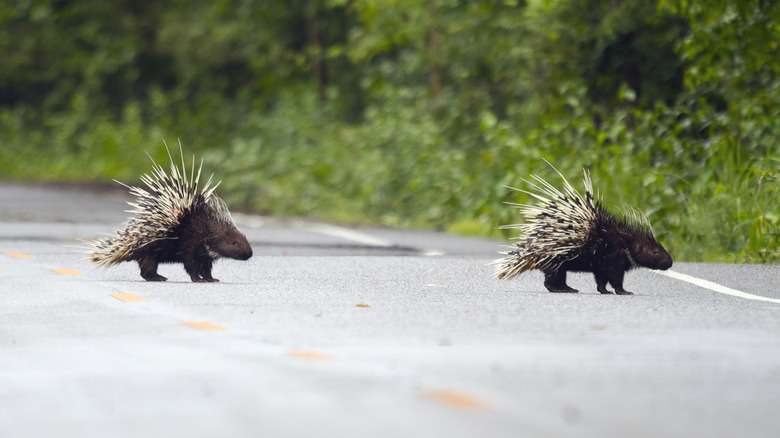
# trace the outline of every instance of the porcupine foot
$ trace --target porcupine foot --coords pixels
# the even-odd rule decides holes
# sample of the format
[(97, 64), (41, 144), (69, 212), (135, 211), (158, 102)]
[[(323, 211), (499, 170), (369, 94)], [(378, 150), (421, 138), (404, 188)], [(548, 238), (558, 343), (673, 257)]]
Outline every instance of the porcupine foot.
[(614, 283), (616, 282), (611, 282), (611, 283), (615, 289), (615, 294), (620, 295), (634, 295), (633, 293), (628, 291), (624, 289), (622, 285), (622, 281), (618, 284)]
[(192, 261), (185, 263), (185, 269), (190, 276), (193, 282), (219, 282), (219, 280), (212, 277), (211, 271), (213, 260), (206, 258), (194, 258)]
[(549, 292), (558, 293), (576, 293), (580, 291), (572, 288), (566, 284), (566, 271), (561, 270), (556, 272), (545, 272), (545, 278), (544, 285), (548, 290)]
[(608, 290), (606, 286), (608, 281), (606, 277), (605, 276), (595, 275), (596, 279), (597, 287), (597, 291), (602, 294), (613, 294), (612, 290)]
[(158, 262), (153, 259), (149, 258), (137, 260), (141, 271), (141, 276), (147, 281), (166, 281), (167, 278), (157, 273)]
[(191, 280), (194, 282), (219, 282), (219, 280), (215, 278), (214, 278), (209, 274), (201, 274), (203, 275), (193, 274), (195, 275), (191, 275)]
[(147, 281), (167, 281), (167, 277), (158, 274), (150, 275), (146, 275), (142, 274), (142, 277)]
[(615, 289), (615, 294), (620, 295), (634, 295), (633, 293), (625, 290), (622, 284), (623, 276), (622, 272), (612, 276), (615, 278), (610, 279), (606, 276), (600, 275), (596, 275), (597, 291), (603, 294), (613, 294), (613, 292), (607, 289), (606, 285), (608, 281)]

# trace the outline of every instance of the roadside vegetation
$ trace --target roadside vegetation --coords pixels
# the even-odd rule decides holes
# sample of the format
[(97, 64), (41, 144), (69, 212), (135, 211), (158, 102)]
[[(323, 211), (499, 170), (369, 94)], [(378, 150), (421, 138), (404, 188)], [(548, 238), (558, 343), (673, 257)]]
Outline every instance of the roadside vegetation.
[(179, 138), (187, 153), (205, 157), (205, 169), (223, 181), (219, 192), (234, 209), (364, 224), (442, 229), (460, 233), (506, 237), (497, 227), (521, 219), (505, 202), (527, 202), (528, 198), (503, 186), (521, 187), (531, 173), (559, 182), (546, 159), (579, 188), (583, 168), (589, 169), (606, 205), (635, 205), (649, 215), (658, 238), (678, 260), (767, 263), (780, 261), (780, 8), (775, 1), (675, 0), (481, 0), (464, 2), (447, 0), (137, 1), (13, 1), (0, 4), (0, 180), (134, 182), (151, 167), (146, 152), (160, 162), (167, 160), (162, 139), (174, 146)]

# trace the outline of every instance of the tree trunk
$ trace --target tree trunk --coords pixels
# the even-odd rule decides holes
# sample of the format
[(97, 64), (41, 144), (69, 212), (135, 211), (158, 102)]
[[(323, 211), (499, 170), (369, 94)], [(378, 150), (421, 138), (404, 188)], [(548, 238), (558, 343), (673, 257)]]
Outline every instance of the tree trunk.
[(317, 83), (320, 100), (324, 102), (326, 99), (325, 89), (327, 84), (327, 68), (326, 61), (323, 55), (323, 49), (320, 37), (319, 18), (317, 4), (317, 0), (308, 0), (306, 8), (306, 21), (307, 43), (306, 51), (309, 52), (312, 79)]

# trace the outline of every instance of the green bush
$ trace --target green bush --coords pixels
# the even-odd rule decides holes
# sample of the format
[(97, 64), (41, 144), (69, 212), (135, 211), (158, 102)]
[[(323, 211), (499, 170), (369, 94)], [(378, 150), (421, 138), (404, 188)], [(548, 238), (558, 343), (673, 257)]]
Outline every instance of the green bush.
[(770, 263), (780, 261), (780, 145), (780, 62), (778, 56), (780, 8), (772, 2), (583, 1), (537, 2), (482, 0), (468, 3), (442, 1), (298, 0), (288, 3), (232, 0), (156, 3), (41, 0), (0, 5), (0, 56), (5, 63), (0, 79), (0, 179), (136, 182), (151, 167), (147, 153), (159, 163), (167, 160), (163, 139), (172, 147), (181, 139), (186, 153), (205, 157), (204, 170), (223, 180), (219, 191), (233, 207), (269, 214), (310, 217), (352, 223), (428, 228), (507, 238), (497, 227), (522, 220), (505, 202), (529, 202), (528, 197), (504, 186), (521, 187), (532, 173), (554, 182), (560, 178), (547, 160), (578, 187), (585, 167), (608, 206), (636, 205), (649, 215), (658, 237), (678, 260)]

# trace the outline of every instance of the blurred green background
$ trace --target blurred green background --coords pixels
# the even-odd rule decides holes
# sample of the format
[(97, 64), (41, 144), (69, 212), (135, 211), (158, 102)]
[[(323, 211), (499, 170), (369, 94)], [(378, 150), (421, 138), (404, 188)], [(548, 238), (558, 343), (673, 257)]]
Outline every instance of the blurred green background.
[(172, 146), (180, 138), (187, 153), (205, 157), (205, 170), (223, 181), (219, 192), (234, 209), (365, 224), (435, 228), (468, 234), (501, 236), (497, 226), (521, 220), (504, 201), (528, 201), (502, 185), (519, 187), (532, 172), (559, 183), (557, 175), (541, 159), (549, 160), (580, 189), (582, 168), (588, 168), (607, 205), (633, 204), (648, 214), (660, 240), (679, 261), (770, 262), (780, 261), (780, 153), (780, 55), (780, 8), (775, 1), (633, 0), (471, 0), (224, 0), (218, 1), (80, 0), (0, 1), (0, 180), (134, 182), (151, 167), (145, 152), (166, 163), (163, 138)]

